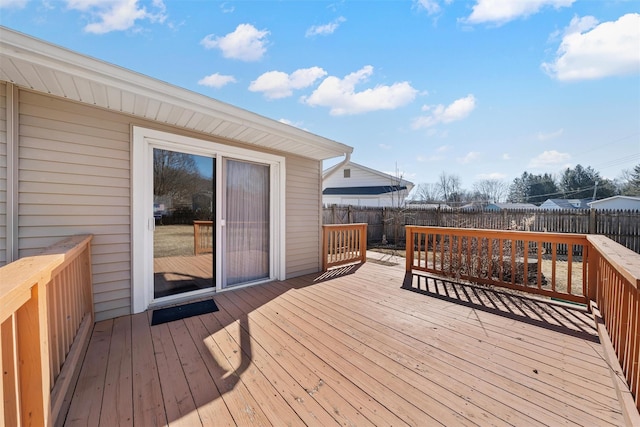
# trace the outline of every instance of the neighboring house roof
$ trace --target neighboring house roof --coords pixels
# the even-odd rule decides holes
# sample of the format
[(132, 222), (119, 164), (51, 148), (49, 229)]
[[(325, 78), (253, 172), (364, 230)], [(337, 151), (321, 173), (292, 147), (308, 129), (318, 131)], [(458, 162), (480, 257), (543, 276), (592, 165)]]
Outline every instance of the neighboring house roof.
[(351, 147), (202, 95), (161, 81), (63, 48), (0, 26), (0, 63), (2, 67), (1, 79), (19, 86), (71, 100), (217, 137), (228, 139), (267, 149), (290, 153), (317, 160), (322, 160), (342, 156), (353, 151)]
[(491, 203), (484, 208), (487, 209), (508, 210), (531, 209), (539, 209), (536, 205), (528, 203)]
[(626, 204), (635, 206), (636, 205), (640, 206), (640, 197), (628, 196), (624, 196), (618, 195), (607, 198), (594, 201), (587, 203), (592, 207), (598, 207), (605, 206), (611, 204), (617, 204), (620, 202), (626, 202)]
[(539, 208), (554, 208), (554, 207), (562, 209), (589, 209), (589, 204), (593, 199), (547, 199)]
[(333, 187), (324, 189), (322, 194), (325, 195), (378, 195), (390, 193), (396, 191), (406, 190), (408, 188), (405, 186), (399, 186), (374, 186), (352, 187)]
[(357, 168), (375, 175), (386, 180), (386, 181), (395, 183), (399, 186), (406, 187), (406, 189), (411, 190), (414, 185), (412, 182), (365, 166), (350, 161), (345, 164), (341, 163), (335, 165), (327, 169), (323, 173), (323, 180), (325, 180), (337, 171), (348, 168)]

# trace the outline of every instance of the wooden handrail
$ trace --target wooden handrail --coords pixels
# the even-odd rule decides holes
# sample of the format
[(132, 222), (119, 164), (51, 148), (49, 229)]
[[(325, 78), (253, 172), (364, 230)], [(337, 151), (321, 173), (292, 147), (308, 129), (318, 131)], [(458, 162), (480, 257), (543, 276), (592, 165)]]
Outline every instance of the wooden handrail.
[(601, 315), (614, 351), (634, 400), (637, 409), (640, 410), (640, 263), (640, 255), (611, 240), (604, 236), (589, 235), (588, 239), (592, 247), (592, 256), (595, 266), (593, 274), (597, 283), (597, 290), (595, 298), (598, 309)]
[(363, 263), (366, 262), (367, 239), (367, 223), (356, 223), (354, 224), (339, 224), (323, 225), (323, 270), (325, 271), (332, 267), (344, 265), (359, 262)]
[(3, 374), (3, 384), (0, 388), (0, 404), (4, 425), (52, 425), (65, 410), (65, 398), (70, 391), (76, 369), (88, 342), (94, 318), (91, 273), (90, 235), (71, 237), (48, 248), (38, 255), (23, 258), (0, 268), (0, 342), (1, 346), (0, 367)]
[[(602, 346), (611, 346), (617, 360), (611, 360), (612, 368), (619, 363), (631, 395), (628, 399), (635, 408), (634, 413), (626, 412), (627, 419), (639, 420), (638, 413), (640, 407), (640, 255), (611, 240), (605, 236), (477, 229), (462, 229), (439, 227), (406, 226), (406, 269), (408, 273), (417, 270), (536, 294), (593, 305), (603, 320), (608, 338)], [(566, 257), (566, 287), (557, 286), (560, 278), (558, 265)], [(571, 282), (572, 268), (580, 269), (581, 287)], [(550, 273), (550, 282), (542, 279), (545, 272)], [(621, 404), (627, 398), (620, 392)], [(516, 270), (521, 272), (520, 276), (513, 274)]]
[[(589, 288), (587, 259), (588, 243), (585, 235), (575, 234), (528, 232), (505, 230), (461, 229), (442, 227), (407, 226), (406, 254), (406, 268), (408, 272), (415, 270), (428, 272), (449, 277), (454, 277), (473, 282), (498, 286), (584, 304), (588, 303)], [(561, 272), (560, 265), (567, 268)]]

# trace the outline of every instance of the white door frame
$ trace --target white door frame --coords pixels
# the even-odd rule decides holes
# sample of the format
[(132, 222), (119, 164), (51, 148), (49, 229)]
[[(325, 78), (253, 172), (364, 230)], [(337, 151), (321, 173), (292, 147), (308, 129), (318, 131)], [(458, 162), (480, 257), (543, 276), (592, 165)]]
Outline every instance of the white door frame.
[[(132, 313), (143, 312), (155, 303), (153, 289), (153, 231), (155, 224), (153, 213), (153, 148), (159, 148), (216, 158), (216, 211), (215, 215), (216, 237), (216, 284), (215, 291), (222, 291), (223, 270), (224, 266), (222, 237), (224, 232), (223, 193), (221, 186), (224, 181), (222, 175), (222, 161), (226, 158), (250, 161), (270, 165), (270, 207), (271, 211), (270, 274), (269, 280), (283, 280), (285, 275), (285, 229), (285, 190), (286, 174), (284, 157), (170, 133), (141, 127), (134, 126), (132, 130), (133, 136), (131, 156), (132, 183), (131, 203), (132, 207), (131, 222), (131, 233), (132, 247), (131, 266), (132, 276), (131, 283)], [(237, 285), (233, 289), (243, 286)]]

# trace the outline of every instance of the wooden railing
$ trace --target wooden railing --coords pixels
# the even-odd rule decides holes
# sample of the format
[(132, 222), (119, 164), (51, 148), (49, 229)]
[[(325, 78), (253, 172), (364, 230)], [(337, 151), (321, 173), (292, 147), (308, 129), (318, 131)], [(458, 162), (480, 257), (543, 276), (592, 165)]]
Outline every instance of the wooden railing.
[(492, 230), (407, 226), (406, 271), (417, 270), (479, 283), (494, 285), (579, 303), (587, 304), (589, 293), (587, 275), (587, 264), (588, 242), (585, 235)]
[(509, 288), (554, 298), (586, 304), (593, 310), (598, 311), (606, 328), (603, 348), (611, 347), (614, 355), (610, 365), (619, 365), (631, 395), (626, 397), (622, 391), (618, 394), (622, 403), (628, 398), (635, 409), (624, 414), (632, 426), (639, 421), (640, 393), (640, 256), (632, 251), (604, 236), (530, 232), (407, 226), (406, 257), (406, 272), (421, 271), (472, 282)]
[(590, 261), (594, 266), (591, 279), (597, 283), (596, 294), (594, 298), (610, 339), (614, 351), (629, 389), (632, 393), (636, 408), (640, 410), (640, 294), (640, 255), (603, 236), (589, 235), (588, 239), (591, 245)]
[(366, 263), (367, 235), (367, 223), (358, 223), (360, 224), (326, 225), (323, 226), (323, 271), (333, 267), (358, 262)]
[(4, 381), (0, 390), (0, 405), (4, 426), (28, 425), (39, 426), (53, 425), (60, 414), (66, 412), (72, 386), (77, 374), (77, 368), (86, 349), (93, 325), (93, 307), (90, 244), (92, 237), (84, 235), (71, 237), (48, 248), (39, 255), (22, 258), (0, 268), (0, 337), (1, 349), (0, 366)]
[(196, 220), (193, 222), (194, 230), (194, 254), (196, 255), (208, 253), (212, 253), (214, 245), (213, 238), (213, 221)]

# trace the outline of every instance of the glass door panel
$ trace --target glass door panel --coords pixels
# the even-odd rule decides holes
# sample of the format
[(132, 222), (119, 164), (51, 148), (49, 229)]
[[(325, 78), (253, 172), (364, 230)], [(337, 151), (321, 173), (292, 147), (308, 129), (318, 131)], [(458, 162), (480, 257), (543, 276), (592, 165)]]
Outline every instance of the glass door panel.
[(225, 223), (224, 271), (225, 287), (270, 278), (270, 167), (267, 165), (228, 159), (225, 163), (226, 194), (225, 199)]
[(210, 289), (215, 286), (215, 194), (215, 158), (161, 149), (153, 148), (153, 206), (155, 226), (154, 233), (154, 299), (167, 297), (194, 291)]

